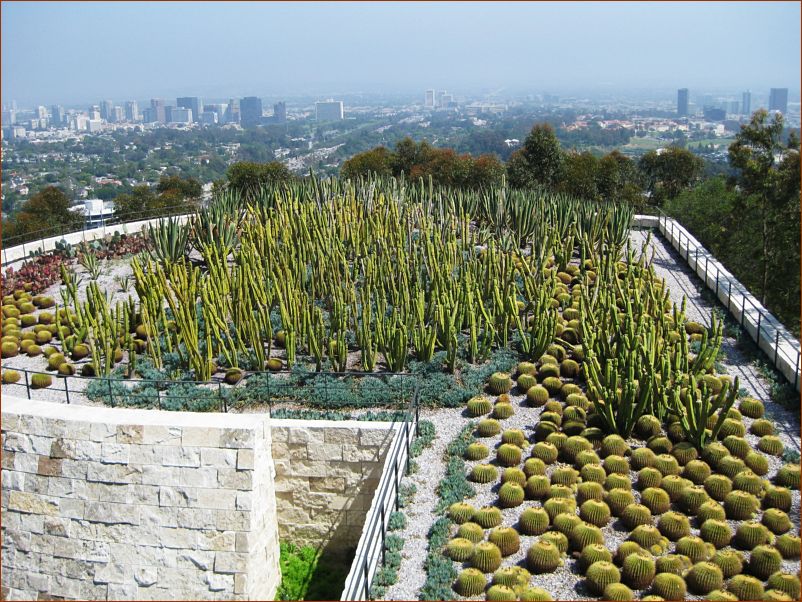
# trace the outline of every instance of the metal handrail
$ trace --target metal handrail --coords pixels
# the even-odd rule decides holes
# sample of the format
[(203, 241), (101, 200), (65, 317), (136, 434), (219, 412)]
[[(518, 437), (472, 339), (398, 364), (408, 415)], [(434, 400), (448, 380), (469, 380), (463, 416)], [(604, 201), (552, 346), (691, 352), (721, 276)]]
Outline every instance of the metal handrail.
[[(228, 392), (244, 390), (248, 380), (267, 375), (266, 399), (261, 401), (267, 403), (271, 411), (275, 403), (298, 401), (298, 398), (282, 395), (284, 391), (297, 389), (299, 384), (288, 379), (292, 376), (299, 377), (298, 373), (288, 370), (247, 372), (241, 381), (235, 385), (229, 385), (221, 379), (214, 379), (209, 381), (158, 379), (127, 379), (111, 376), (60, 375), (50, 371), (11, 368), (24, 376), (24, 382), (6, 383), (3, 387), (24, 387), (27, 399), (33, 399), (32, 391), (38, 390), (31, 386), (32, 376), (38, 374), (54, 377), (56, 382), (60, 379), (64, 384), (63, 388), (48, 387), (48, 391), (56, 391), (63, 392), (64, 396), (52, 402), (71, 404), (70, 395), (86, 395), (84, 388), (70, 388), (70, 383), (77, 381), (107, 383), (110, 406), (116, 407), (113, 384), (128, 384), (139, 387), (152, 387), (158, 393), (153, 405), (159, 410), (163, 409), (161, 392), (174, 385), (181, 385), (210, 387), (210, 391), (216, 395), (219, 411), (230, 412)], [(401, 389), (399, 393), (400, 399), (394, 402), (390, 401), (369, 407), (373, 409), (387, 409), (400, 410), (405, 401), (406, 393), (417, 403), (419, 385), (417, 376), (410, 373), (380, 372), (316, 372), (300, 375), (301, 385), (314, 383), (315, 379), (325, 376), (337, 379), (351, 378), (356, 379), (371, 377), (379, 379), (386, 383), (392, 378), (400, 377)], [(324, 390), (327, 402), (330, 401), (329, 391), (343, 390), (353, 384), (345, 380), (338, 383), (326, 384)], [(197, 399), (195, 395), (176, 395), (171, 393), (169, 397), (176, 400)], [(329, 406), (333, 409), (342, 409), (347, 406)]]
[[(195, 212), (185, 203), (180, 205), (176, 205), (138, 212), (127, 215), (124, 222), (112, 217), (99, 225), (87, 227), (85, 220), (81, 227), (70, 230), (61, 225), (22, 234), (0, 240), (3, 254), (2, 266), (24, 260), (39, 249), (44, 249), (45, 241), (58, 237), (63, 238), (72, 234), (102, 230), (108, 227), (114, 227), (136, 222), (169, 217), (180, 217), (190, 215)], [(23, 257), (8, 260), (8, 253), (21, 246), (22, 247)], [(26, 245), (37, 246), (28, 252)]]
[(416, 390), (414, 398), (414, 412), (410, 412), (394, 440), (392, 447), (388, 452), (380, 481), (369, 512), (369, 517), (363, 529), (352, 564), (340, 600), (369, 600), (372, 579), (377, 571), (380, 557), (383, 565), (385, 560), (386, 540), (390, 514), (400, 508), (400, 482), (409, 469), (411, 444), (418, 433), (418, 389), (416, 380)]
[[(677, 251), (690, 267), (692, 254), (697, 274), (700, 263), (700, 254), (705, 262), (705, 286), (714, 291), (718, 300), (720, 286), (727, 285), (727, 311), (736, 318), (738, 306), (731, 304), (733, 291), (741, 295), (740, 318), (740, 325), (756, 343), (759, 349), (761, 340), (773, 344), (773, 357), (766, 354), (774, 366), (779, 369), (780, 343), (789, 344), (796, 353), (794, 376), (793, 381), (785, 375), (796, 389), (800, 384), (800, 358), (802, 354), (799, 341), (788, 334), (781, 322), (761, 305), (751, 299), (748, 289), (732, 275), (722, 274), (720, 264), (710, 252), (699, 244), (694, 244), (685, 232), (677, 226), (677, 221), (660, 210), (659, 221), (661, 234), (677, 241)], [(752, 315), (757, 311), (757, 323), (754, 336), (745, 324), (747, 311)], [(711, 257), (714, 262), (712, 266), (715, 270), (715, 279), (712, 285), (707, 281)], [(793, 355), (784, 354), (790, 365)], [(774, 331), (774, 336), (771, 336), (771, 327)], [(685, 253), (683, 257), (683, 241)]]

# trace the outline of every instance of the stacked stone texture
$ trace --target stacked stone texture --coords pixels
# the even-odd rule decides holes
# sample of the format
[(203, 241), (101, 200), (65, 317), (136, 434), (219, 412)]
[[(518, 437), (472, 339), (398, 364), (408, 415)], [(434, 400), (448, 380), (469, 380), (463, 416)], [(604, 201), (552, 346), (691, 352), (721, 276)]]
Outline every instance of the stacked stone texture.
[(237, 416), (205, 415), (80, 407), (7, 398), (3, 400), (2, 431), (2, 598), (7, 599), (35, 599), (41, 596), (83, 599), (272, 599), (279, 581), (278, 541), (269, 419), (262, 415)]

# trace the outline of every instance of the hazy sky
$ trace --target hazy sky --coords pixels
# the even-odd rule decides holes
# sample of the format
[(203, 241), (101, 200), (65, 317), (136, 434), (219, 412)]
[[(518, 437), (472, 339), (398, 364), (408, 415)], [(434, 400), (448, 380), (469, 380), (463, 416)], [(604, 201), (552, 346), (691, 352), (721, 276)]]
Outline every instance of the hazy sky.
[(608, 88), (731, 88), (767, 92), (768, 87), (800, 88), (800, 6), (799, 2), (578, 3), (372, 3), (94, 2), (88, 3), (2, 2), (2, 100), (16, 99), (20, 104), (91, 102), (183, 95), (290, 95), (304, 92), (415, 91), (430, 87), (453, 90), (511, 88), (551, 91)]

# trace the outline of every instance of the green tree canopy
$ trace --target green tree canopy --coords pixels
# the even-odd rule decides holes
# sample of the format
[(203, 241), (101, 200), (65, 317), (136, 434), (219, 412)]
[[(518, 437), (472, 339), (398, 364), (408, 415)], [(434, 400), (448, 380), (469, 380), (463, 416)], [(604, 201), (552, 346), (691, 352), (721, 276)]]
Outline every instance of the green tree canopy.
[(60, 188), (48, 185), (23, 204), (20, 210), (14, 217), (3, 224), (3, 233), (6, 238), (29, 234), (46, 229), (57, 229), (62, 228), (66, 231), (80, 229), (84, 219), (83, 214), (70, 211), (71, 202), (69, 198)]
[(238, 191), (243, 194), (245, 198), (254, 198), (262, 188), (273, 185), (291, 181), (294, 177), (287, 167), (282, 163), (275, 161), (267, 163), (237, 162), (231, 165), (227, 171), (228, 185), (230, 189)]
[(511, 156), (508, 165), (508, 176), (511, 186), (521, 188), (528, 188), (542, 186), (549, 188), (555, 188), (560, 181), (564, 158), (559, 142), (551, 125), (544, 123), (534, 126), (524, 142), (522, 148)]
[(704, 161), (688, 150), (672, 146), (658, 151), (650, 151), (643, 155), (639, 163), (639, 167), (646, 181), (646, 188), (651, 197), (653, 204), (662, 205), (664, 201), (675, 198), (682, 191), (688, 189), (700, 180), (704, 166)]

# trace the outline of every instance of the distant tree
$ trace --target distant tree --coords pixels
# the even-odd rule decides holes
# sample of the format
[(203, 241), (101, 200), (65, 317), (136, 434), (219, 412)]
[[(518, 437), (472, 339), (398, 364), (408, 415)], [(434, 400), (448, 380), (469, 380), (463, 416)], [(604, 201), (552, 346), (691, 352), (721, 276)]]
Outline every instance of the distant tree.
[(578, 153), (572, 152), (566, 154), (563, 163), (560, 181), (558, 187), (561, 191), (581, 199), (591, 201), (599, 200), (599, 193), (597, 183), (599, 162), (594, 155), (588, 152)]
[(247, 198), (254, 198), (263, 187), (291, 181), (294, 177), (287, 167), (282, 163), (274, 161), (267, 163), (238, 162), (230, 166), (227, 172), (229, 188), (240, 192)]
[(381, 176), (388, 176), (392, 175), (393, 154), (386, 148), (382, 146), (354, 155), (343, 163), (340, 172), (341, 177), (347, 179), (355, 179), (361, 176), (365, 176), (371, 173)]
[(539, 185), (554, 189), (560, 180), (563, 163), (563, 154), (553, 128), (548, 124), (536, 124), (525, 140), (522, 148), (511, 156), (507, 166), (509, 182), (511, 186), (521, 188), (534, 187)]
[(14, 217), (3, 224), (5, 238), (28, 234), (41, 230), (62, 228), (66, 231), (80, 228), (84, 219), (81, 214), (70, 211), (70, 199), (61, 189), (54, 186), (47, 186), (33, 196), (23, 204), (20, 210)]
[(488, 188), (494, 186), (500, 186), (505, 174), (505, 165), (494, 155), (488, 154), (484, 154), (473, 161), (468, 181), (468, 185), (474, 188)]
[(164, 176), (159, 179), (156, 189), (160, 195), (171, 191), (172, 197), (179, 197), (183, 200), (198, 201), (202, 194), (202, 186), (195, 178), (182, 178), (178, 176)]
[(405, 174), (410, 175), (414, 166), (427, 164), (431, 159), (433, 149), (426, 140), (416, 143), (411, 138), (406, 137), (396, 144), (393, 155), (392, 170), (395, 175)]
[(637, 207), (642, 205), (644, 199), (639, 174), (635, 163), (616, 149), (603, 157), (599, 160), (597, 174), (597, 186), (599, 194), (602, 200), (620, 201), (631, 204)]
[(652, 203), (660, 206), (666, 200), (675, 198), (679, 193), (693, 186), (700, 178), (705, 163), (691, 151), (675, 147), (668, 147), (661, 152), (649, 151), (642, 156), (639, 162), (639, 168), (646, 182), (647, 190), (650, 194)]
[(157, 212), (159, 204), (158, 199), (148, 185), (145, 184), (134, 187), (130, 193), (118, 195), (114, 200), (115, 212), (115, 218), (121, 221), (132, 221)]
[[(783, 141), (783, 114), (775, 113), (770, 122), (767, 111), (761, 109), (753, 114), (750, 123), (743, 126), (728, 150), (730, 164), (738, 171), (737, 181), (747, 203), (756, 204), (760, 229), (761, 257), (761, 274), (760, 293), (764, 305), (775, 287), (770, 284), (770, 271), (776, 274), (775, 264), (788, 254), (795, 255), (797, 268), (799, 264), (799, 210), (800, 192), (799, 169), (799, 140), (795, 134), (791, 135), (787, 143)], [(796, 288), (792, 293), (799, 302), (799, 273), (796, 269)], [(785, 233), (789, 223), (797, 225), (794, 232)], [(778, 283), (783, 290), (787, 287)]]

